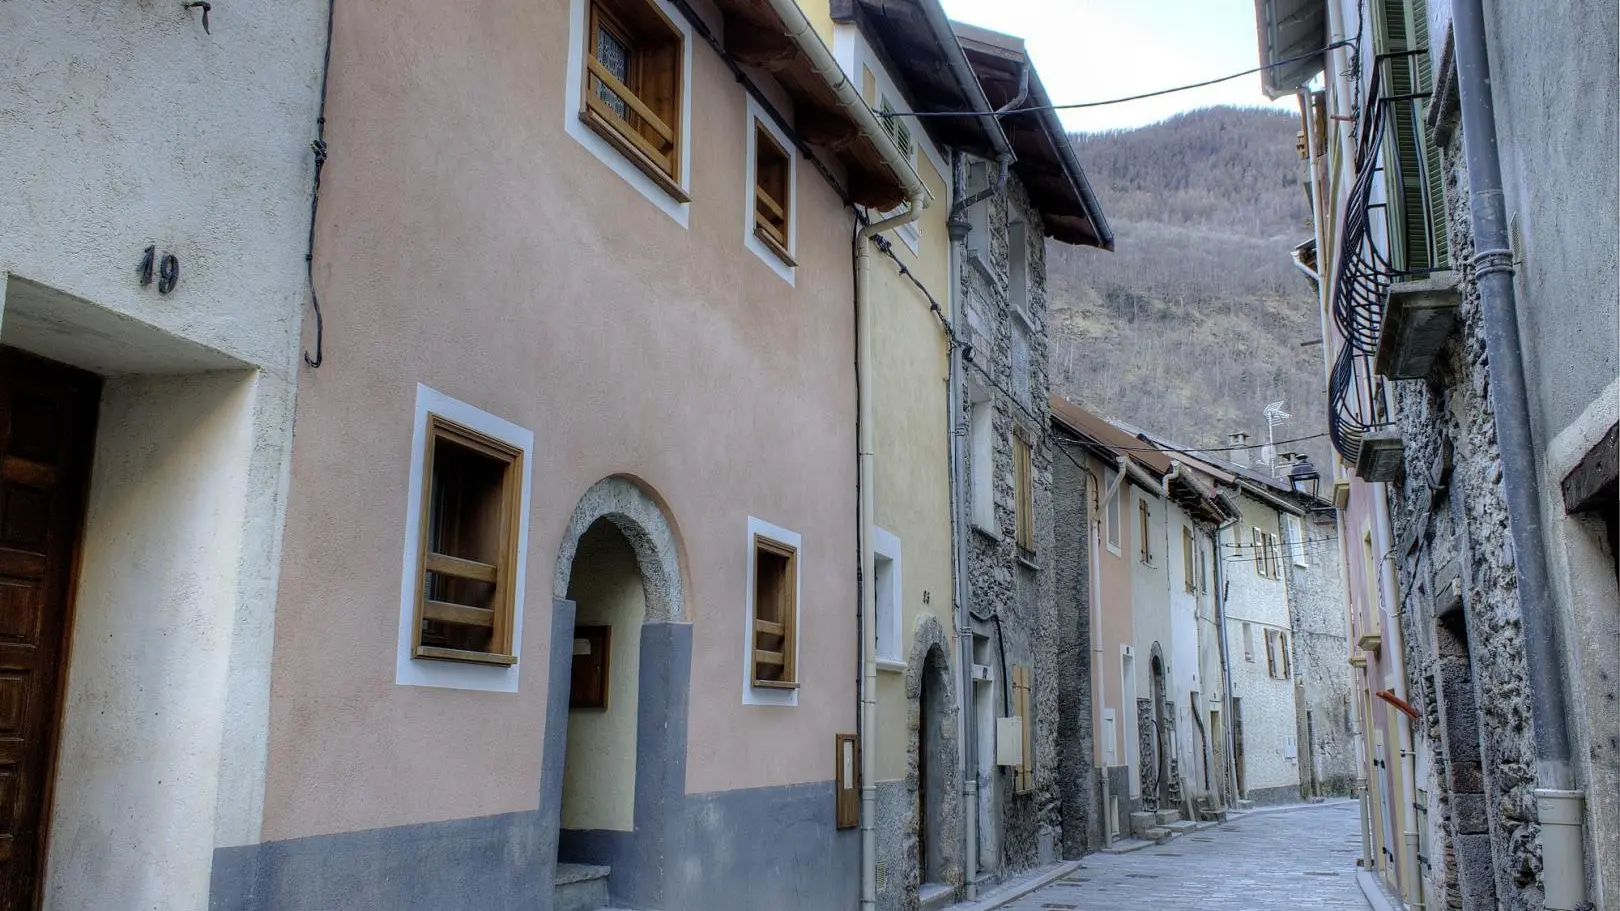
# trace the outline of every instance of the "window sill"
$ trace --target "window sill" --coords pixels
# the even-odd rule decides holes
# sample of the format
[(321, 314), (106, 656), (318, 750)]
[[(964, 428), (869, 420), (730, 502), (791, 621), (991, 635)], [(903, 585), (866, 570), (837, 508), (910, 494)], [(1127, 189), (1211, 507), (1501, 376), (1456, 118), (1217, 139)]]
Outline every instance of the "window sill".
[(801, 685), (795, 682), (763, 681), (756, 680), (752, 682), (751, 686), (756, 689), (783, 690), (796, 690)]
[(514, 656), (427, 646), (417, 646), (413, 658), (420, 659), (453, 661), (511, 667), (516, 665), (518, 659)]
[(680, 203), (689, 203), (691, 198), (674, 179), (646, 157), (618, 128), (586, 109), (581, 111), (579, 117), (584, 124), (633, 164), (673, 199)]
[(1020, 552), (1017, 556), (1017, 562), (1022, 566), (1032, 571), (1037, 572), (1041, 572), (1041, 566), (1034, 561), (1031, 556), (1025, 552)]
[(972, 524), (972, 530), (979, 535), (993, 542), (1000, 542), (1002, 538), (1001, 534), (976, 522)]
[(760, 225), (756, 223), (753, 233), (756, 239), (770, 252), (790, 268), (797, 268), (798, 264), (781, 243)]
[(908, 666), (905, 661), (888, 658), (877, 658), (877, 669), (882, 672), (903, 673), (907, 670)]

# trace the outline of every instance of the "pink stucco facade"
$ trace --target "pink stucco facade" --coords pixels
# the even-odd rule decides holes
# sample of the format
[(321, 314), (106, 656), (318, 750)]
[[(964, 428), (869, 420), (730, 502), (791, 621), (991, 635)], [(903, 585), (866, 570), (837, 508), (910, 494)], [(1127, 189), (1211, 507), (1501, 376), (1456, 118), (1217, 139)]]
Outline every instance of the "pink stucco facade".
[[(276, 628), (263, 835), (268, 840), (536, 810), (545, 731), (553, 583), (573, 508), (595, 481), (628, 475), (662, 505), (678, 541), (692, 646), (685, 789), (691, 794), (831, 780), (833, 733), (852, 728), (855, 699), (855, 400), (849, 213), (821, 175), (796, 156), (796, 280), (791, 285), (743, 245), (749, 122), (745, 94), (717, 55), (690, 48), (690, 206), (684, 227), (567, 133), (568, 0), (458, 4), (366, 0), (337, 5), (315, 277), (325, 311), (325, 363), (300, 384)], [(418, 382), (534, 432), (520, 684), (516, 694), (395, 685), (395, 649), (415, 391)], [(745, 706), (741, 696), (750, 515), (801, 535), (801, 686), (796, 707)]]

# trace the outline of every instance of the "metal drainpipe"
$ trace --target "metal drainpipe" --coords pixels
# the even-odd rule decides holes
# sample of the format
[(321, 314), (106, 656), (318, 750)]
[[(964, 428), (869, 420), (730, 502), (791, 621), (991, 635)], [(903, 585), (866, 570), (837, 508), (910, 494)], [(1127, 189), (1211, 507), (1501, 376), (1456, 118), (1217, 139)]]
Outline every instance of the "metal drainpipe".
[[(977, 898), (978, 787), (977, 734), (974, 713), (975, 693), (972, 675), (973, 657), (973, 632), (969, 616), (968, 550), (966, 505), (968, 500), (959, 422), (964, 394), (962, 354), (958, 339), (952, 339), (949, 354), (947, 421), (950, 459), (955, 616), (957, 635), (959, 679), (958, 721), (962, 758), (962, 781), (964, 832), (964, 876), (968, 901)], [(955, 206), (947, 227), (950, 233), (948, 297), (952, 324), (959, 332), (965, 324), (961, 314), (960, 271), (962, 251), (969, 229)], [(951, 150), (952, 196), (957, 197), (963, 189), (961, 152)]]
[(1226, 757), (1223, 787), (1231, 796), (1230, 806), (1235, 808), (1238, 797), (1237, 789), (1235, 744), (1233, 731), (1236, 721), (1232, 709), (1230, 657), (1226, 617), (1225, 564), (1221, 541), (1222, 534), (1240, 522), (1240, 517), (1234, 516), (1221, 523), (1211, 534), (1213, 545), (1213, 580), (1218, 631), (1218, 647), (1220, 658), (1222, 681), (1222, 706), (1226, 719), (1223, 731), (1223, 747)]
[(1537, 764), (1537, 797), (1546, 910), (1572, 911), (1586, 902), (1584, 866), (1584, 794), (1576, 785), (1567, 723), (1560, 632), (1545, 553), (1534, 442), (1516, 313), (1516, 296), (1487, 47), (1483, 0), (1461, 0), (1453, 5), (1453, 29), (1464, 142), (1470, 189), (1470, 219), (1475, 247), (1474, 264), (1489, 364), (1488, 368), (1512, 543), (1531, 697), (1532, 723)]

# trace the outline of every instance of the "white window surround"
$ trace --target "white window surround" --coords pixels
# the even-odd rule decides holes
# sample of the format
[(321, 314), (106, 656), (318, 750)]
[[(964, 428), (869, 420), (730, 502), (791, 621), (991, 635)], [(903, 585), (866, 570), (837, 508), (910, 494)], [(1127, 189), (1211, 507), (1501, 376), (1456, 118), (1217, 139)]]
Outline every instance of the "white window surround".
[(903, 634), (903, 571), (900, 539), (893, 534), (879, 527), (873, 526), (873, 543), (875, 559), (874, 586), (877, 641), (877, 663), (879, 670), (903, 672), (906, 668)]
[(976, 529), (995, 538), (1000, 538), (1000, 531), (996, 524), (994, 505), (994, 406), (988, 398), (973, 402), (970, 412), (970, 470), (971, 522)]
[[(525, 574), (531, 489), (533, 432), (418, 383), (415, 401), (406, 518), (404, 525), (400, 614), (396, 658), (396, 685), (420, 686), (513, 693), (517, 692), (523, 639)], [(421, 577), (420, 561), (423, 484), (429, 415), (437, 415), (523, 451), (519, 527), (513, 576), (513, 655), (520, 660), (509, 667), (413, 658), (413, 625), (416, 621), (416, 597)]]
[(757, 127), (764, 127), (789, 156), (787, 249), (790, 256), (795, 258), (798, 235), (796, 228), (798, 209), (797, 192), (798, 152), (787, 135), (758, 103), (752, 95), (747, 95), (747, 131), (746, 180), (744, 196), (745, 206), (743, 226), (744, 245), (759, 258), (790, 286), (795, 286), (796, 269), (785, 262), (758, 239), (755, 233), (755, 204)]
[(1308, 548), (1308, 543), (1305, 538), (1301, 520), (1296, 516), (1289, 514), (1284, 516), (1289, 539), (1286, 543), (1291, 552), (1291, 557), (1295, 566), (1309, 567)]
[(1104, 468), (1104, 492), (1113, 487), (1113, 494), (1104, 505), (1105, 519), (1105, 540), (1108, 551), (1117, 557), (1122, 555), (1121, 541), (1122, 531), (1122, 493), (1126, 485), (1122, 480), (1116, 485), (1117, 472), (1112, 469)]
[[(689, 227), (690, 205), (674, 198), (580, 119), (587, 16), (589, 0), (570, 0), (569, 37), (564, 112), (565, 132), (579, 143), (683, 228)], [(693, 36), (690, 25), (679, 11), (664, 0), (650, 0), (682, 34), (682, 92), (680, 114), (680, 174), (677, 182), (683, 191), (690, 192), (691, 160), (691, 103)]]
[(744, 627), (742, 661), (742, 705), (797, 707), (799, 689), (782, 689), (753, 686), (754, 620), (755, 604), (756, 538), (762, 537), (793, 548), (798, 555), (794, 577), (795, 592), (794, 631), (793, 639), (798, 682), (802, 688), (805, 682), (805, 670), (796, 660), (800, 647), (804, 605), (802, 599), (803, 558), (800, 535), (750, 515), (747, 520), (746, 586), (743, 616)]

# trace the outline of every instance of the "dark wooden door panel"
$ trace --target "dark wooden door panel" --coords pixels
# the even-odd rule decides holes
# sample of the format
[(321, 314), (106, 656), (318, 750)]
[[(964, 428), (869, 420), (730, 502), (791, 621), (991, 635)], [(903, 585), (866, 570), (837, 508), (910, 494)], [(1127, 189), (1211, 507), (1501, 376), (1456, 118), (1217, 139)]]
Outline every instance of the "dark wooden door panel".
[(72, 583), (81, 528), (100, 382), (93, 375), (0, 347), (0, 911), (33, 911), (37, 906), (68, 629)]

